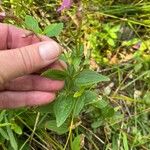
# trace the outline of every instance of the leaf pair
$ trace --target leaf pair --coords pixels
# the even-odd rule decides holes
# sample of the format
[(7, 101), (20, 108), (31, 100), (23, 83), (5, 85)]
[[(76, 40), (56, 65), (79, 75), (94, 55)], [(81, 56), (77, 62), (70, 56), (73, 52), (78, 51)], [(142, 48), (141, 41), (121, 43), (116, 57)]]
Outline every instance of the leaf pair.
[(63, 23), (56, 23), (46, 26), (44, 30), (42, 31), (43, 30), (39, 27), (39, 23), (38, 22), (34, 17), (27, 15), (25, 18), (25, 27), (29, 30), (34, 32), (34, 33), (47, 35), (47, 36), (51, 37), (55, 37), (59, 35), (63, 29)]
[[(64, 123), (71, 113), (72, 111), (74, 112), (74, 116), (78, 116), (81, 111), (87, 102), (84, 100), (89, 98), (86, 98), (88, 94), (83, 91), (76, 99), (74, 96), (76, 94), (66, 95), (68, 94), (63, 94), (59, 95), (57, 99), (54, 104), (54, 111), (56, 118), (57, 127), (59, 127)], [(105, 76), (101, 75), (94, 71), (90, 70), (82, 70), (75, 78), (75, 84), (79, 87), (88, 87), (99, 82), (105, 81), (109, 81), (109, 78)], [(48, 70), (42, 74), (42, 76), (53, 79), (58, 80), (64, 80), (67, 76), (68, 75), (66, 71), (54, 70), (50, 69)], [(92, 98), (93, 96), (95, 99), (95, 93), (94, 96), (92, 94)], [(73, 109), (74, 107), (74, 111)]]

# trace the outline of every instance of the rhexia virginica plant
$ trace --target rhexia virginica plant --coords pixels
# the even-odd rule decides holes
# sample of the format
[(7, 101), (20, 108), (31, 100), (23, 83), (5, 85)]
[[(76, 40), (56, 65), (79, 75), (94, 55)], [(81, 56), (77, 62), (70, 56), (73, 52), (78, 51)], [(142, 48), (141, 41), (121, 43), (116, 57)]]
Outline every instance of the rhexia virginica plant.
[[(75, 118), (78, 118), (79, 114), (82, 112), (83, 108), (89, 105), (91, 105), (94, 107), (101, 109), (107, 113), (104, 113), (105, 117), (114, 115), (114, 109), (103, 100), (100, 99), (98, 95), (94, 90), (94, 89), (98, 83), (103, 82), (109, 81), (109, 78), (94, 71), (88, 69), (89, 67), (87, 63), (88, 60), (84, 59), (84, 49), (83, 44), (79, 41), (81, 40), (76, 40), (77, 42), (74, 50), (72, 51), (66, 51), (62, 54), (61, 58), (67, 63), (68, 67), (67, 69), (63, 71), (50, 69), (41, 74), (42, 76), (53, 79), (58, 80), (65, 80), (65, 86), (64, 90), (59, 93), (56, 100), (51, 104), (51, 111), (52, 113), (55, 117), (55, 119), (49, 121), (48, 124), (47, 128), (58, 133), (58, 134), (62, 134), (69, 131), (68, 125), (69, 127), (70, 125), (70, 131), (72, 130), (72, 126), (75, 122)], [(25, 26), (34, 33), (38, 36), (38, 34), (42, 34), (46, 35), (50, 37), (57, 37), (63, 29), (63, 24), (61, 23), (55, 23), (48, 26), (43, 30), (39, 27), (37, 20), (30, 16), (26, 16), (25, 21)], [(79, 28), (77, 32), (81, 31), (79, 26)]]

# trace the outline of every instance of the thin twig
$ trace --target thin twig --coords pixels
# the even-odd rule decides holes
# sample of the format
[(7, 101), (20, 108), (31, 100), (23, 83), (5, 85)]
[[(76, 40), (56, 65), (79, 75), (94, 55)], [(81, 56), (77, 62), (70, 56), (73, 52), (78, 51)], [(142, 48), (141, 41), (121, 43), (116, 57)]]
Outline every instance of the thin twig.
[[(50, 150), (49, 149), (45, 147), (45, 146), (35, 139), (33, 137), (33, 141), (40, 145), (40, 146), (46, 150)], [(30, 137), (30, 135), (26, 133), (24, 133), (29, 139)]]
[(80, 125), (80, 126), (89, 132), (99, 141), (103, 144), (105, 144), (105, 142), (92, 132), (92, 131), (81, 124)]
[(36, 118), (34, 126), (32, 133), (30, 137), (31, 141), (30, 139), (30, 145), (33, 138), (34, 134), (36, 130), (37, 125), (39, 120), (40, 114), (40, 112), (38, 112)]

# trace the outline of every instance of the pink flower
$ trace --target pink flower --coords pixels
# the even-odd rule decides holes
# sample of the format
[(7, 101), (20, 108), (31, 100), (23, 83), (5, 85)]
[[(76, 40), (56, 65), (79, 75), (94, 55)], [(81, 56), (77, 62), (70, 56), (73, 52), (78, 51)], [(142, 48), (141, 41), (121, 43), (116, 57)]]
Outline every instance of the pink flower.
[(142, 44), (142, 42), (140, 40), (139, 42), (132, 46), (132, 48), (136, 50), (140, 49), (140, 48)]
[(67, 8), (70, 8), (71, 6), (71, 0), (63, 0), (61, 7), (59, 7), (57, 11), (59, 12)]

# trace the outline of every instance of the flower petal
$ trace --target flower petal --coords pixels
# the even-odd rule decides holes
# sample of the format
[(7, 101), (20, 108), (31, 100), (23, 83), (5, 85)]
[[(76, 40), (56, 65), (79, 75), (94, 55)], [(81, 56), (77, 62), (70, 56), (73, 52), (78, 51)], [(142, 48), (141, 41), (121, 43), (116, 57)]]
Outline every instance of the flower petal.
[(70, 8), (71, 6), (71, 0), (63, 0), (61, 7), (59, 7), (57, 11), (59, 12), (67, 8)]

